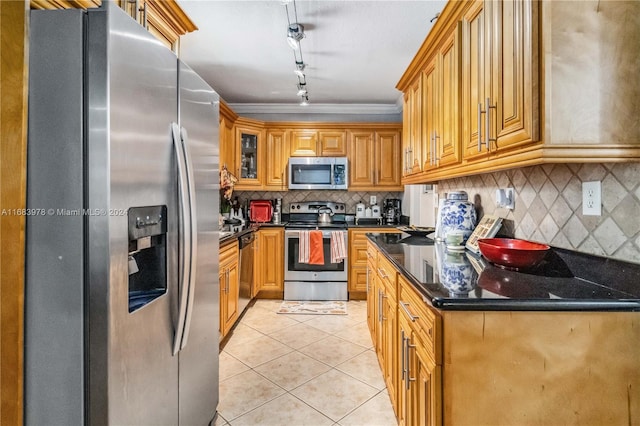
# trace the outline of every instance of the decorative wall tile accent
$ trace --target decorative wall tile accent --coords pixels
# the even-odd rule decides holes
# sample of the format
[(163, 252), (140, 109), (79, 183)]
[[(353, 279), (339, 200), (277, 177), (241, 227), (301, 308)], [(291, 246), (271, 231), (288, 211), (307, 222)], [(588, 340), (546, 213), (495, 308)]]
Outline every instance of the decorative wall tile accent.
[[(439, 195), (456, 190), (465, 190), (474, 201), (478, 210), (484, 214), (496, 214), (506, 219), (500, 234), (512, 237), (536, 241), (559, 247), (640, 263), (640, 163), (607, 163), (603, 164), (550, 164), (440, 181), (438, 188)], [(582, 181), (602, 180), (602, 216), (582, 216)], [(514, 187), (516, 194), (514, 211), (496, 207), (496, 189)]]
[(283, 208), (283, 213), (288, 213), (289, 204), (297, 202), (308, 201), (324, 201), (339, 202), (346, 203), (347, 214), (355, 214), (355, 205), (361, 201), (367, 205), (369, 205), (370, 196), (375, 195), (377, 198), (377, 205), (384, 206), (383, 201), (388, 198), (399, 199), (403, 199), (404, 192), (360, 192), (319, 190), (315, 191), (293, 190), (283, 192), (261, 191), (234, 191), (234, 197), (237, 196), (242, 206), (246, 200), (266, 199), (271, 200), (278, 198), (282, 198)]

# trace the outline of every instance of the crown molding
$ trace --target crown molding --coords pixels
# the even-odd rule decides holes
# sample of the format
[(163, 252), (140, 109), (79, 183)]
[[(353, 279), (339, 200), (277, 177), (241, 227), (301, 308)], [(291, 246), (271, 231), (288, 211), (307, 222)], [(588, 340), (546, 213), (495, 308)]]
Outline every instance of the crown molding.
[(297, 104), (273, 103), (229, 103), (228, 105), (238, 114), (256, 113), (267, 114), (344, 114), (371, 115), (385, 115), (398, 114), (402, 112), (402, 105), (394, 104), (312, 104), (305, 106), (301, 106)]

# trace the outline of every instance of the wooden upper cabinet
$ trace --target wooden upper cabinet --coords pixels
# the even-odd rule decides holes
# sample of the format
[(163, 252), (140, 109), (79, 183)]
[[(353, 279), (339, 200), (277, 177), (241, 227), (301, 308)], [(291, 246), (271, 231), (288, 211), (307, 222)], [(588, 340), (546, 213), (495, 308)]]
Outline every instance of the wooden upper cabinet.
[(289, 144), (288, 137), (289, 133), (285, 130), (281, 129), (268, 129), (266, 135), (266, 175), (264, 185), (265, 189), (272, 190), (278, 190), (282, 191), (287, 189), (287, 168), (289, 155)]
[(349, 163), (349, 190), (374, 190), (378, 189), (402, 191), (401, 174), (401, 132), (397, 130), (364, 130), (348, 131), (349, 147), (348, 151)]
[[(138, 0), (133, 2), (126, 0), (115, 0), (116, 4), (169, 48), (178, 54), (180, 36), (198, 29), (178, 4), (176, 0)], [(48, 9), (85, 8), (98, 7), (102, 4), (102, 0), (30, 0), (30, 9)]]
[(438, 58), (436, 54), (425, 68), (422, 74), (422, 108), (421, 112), (422, 122), (422, 134), (420, 138), (423, 164), (421, 169), (425, 171), (432, 169), (438, 166), (437, 150), (436, 145), (438, 137), (440, 108), (439, 101), (439, 80)]
[(343, 130), (328, 130), (326, 131), (319, 131), (319, 151), (321, 156), (334, 156), (338, 157), (347, 155), (346, 132)]
[(435, 138), (436, 146), (437, 164), (443, 166), (460, 163), (462, 156), (460, 140), (461, 126), (460, 117), (461, 75), (460, 71), (461, 57), (461, 26), (459, 22), (452, 33), (445, 41), (438, 55), (439, 71), (439, 83), (440, 97), (439, 106), (440, 114), (438, 118), (438, 131)]
[(349, 189), (368, 187), (375, 185), (374, 167), (374, 131), (349, 131)]
[(314, 130), (293, 130), (291, 133), (291, 143), (290, 156), (295, 157), (313, 157), (318, 156), (318, 132)]
[(142, 25), (152, 34), (170, 49), (177, 53), (179, 52), (179, 40), (180, 36), (198, 29), (191, 19), (187, 16), (178, 4), (176, 0), (140, 0), (133, 2), (126, 0), (116, 0), (117, 4)]
[(30, 8), (33, 9), (48, 9), (46, 10), (55, 9), (80, 8), (84, 9), (94, 7), (99, 7), (103, 1), (99, 0), (56, 0), (54, 1), (50, 0), (30, 0)]
[(514, 1), (488, 2), (490, 22), (489, 31), (495, 31), (490, 33), (491, 87), (490, 103), (495, 106), (495, 114), (489, 114), (489, 127), (486, 131), (489, 140), (495, 139), (495, 149), (499, 150), (519, 144), (536, 142), (540, 139), (539, 104), (539, 80), (538, 15), (539, 1)]
[(460, 133), (460, 78), (459, 73), (461, 54), (459, 46), (461, 28), (458, 24), (455, 30), (444, 41), (441, 46), (430, 59), (422, 72), (422, 127), (421, 148), (423, 164), (422, 171), (428, 171), (446, 165), (455, 164), (461, 162)]
[(220, 166), (221, 168), (226, 165), (229, 171), (234, 174), (237, 172), (236, 163), (236, 157), (234, 123), (238, 118), (238, 116), (222, 99), (219, 104), (219, 132)]
[(480, 158), (515, 146), (538, 141), (540, 137), (539, 103), (538, 2), (523, 0), (505, 2), (475, 1), (463, 18), (463, 65), (462, 69), (463, 87), (463, 132), (464, 156), (468, 159)]
[(375, 137), (375, 154), (377, 173), (376, 185), (385, 187), (385, 190), (402, 190), (401, 177), (401, 136), (400, 131), (377, 131)]
[(295, 129), (291, 131), (291, 144), (290, 155), (294, 157), (309, 157), (324, 156), (333, 157), (346, 156), (347, 152), (346, 138), (346, 134), (345, 130), (319, 130)]
[(486, 98), (484, 65), (485, 61), (485, 13), (483, 1), (475, 1), (462, 17), (462, 65), (461, 69), (462, 81), (462, 147), (465, 158), (470, 158), (487, 155), (488, 150), (481, 145), (485, 142), (481, 139), (482, 106)]
[(422, 158), (421, 146), (422, 130), (422, 78), (418, 78), (409, 89), (406, 95), (404, 104), (407, 111), (402, 116), (409, 122), (404, 134), (403, 145), (403, 175), (407, 176), (422, 172)]
[(242, 118), (237, 121), (235, 127), (235, 176), (239, 179), (234, 188), (245, 190), (258, 190), (263, 188), (265, 154), (264, 131), (258, 126), (251, 125), (250, 120)]

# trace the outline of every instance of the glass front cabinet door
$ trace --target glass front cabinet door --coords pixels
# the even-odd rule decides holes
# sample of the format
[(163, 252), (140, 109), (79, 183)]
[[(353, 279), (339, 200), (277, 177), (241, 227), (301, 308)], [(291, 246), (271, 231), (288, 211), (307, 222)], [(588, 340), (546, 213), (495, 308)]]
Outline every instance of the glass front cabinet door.
[(236, 152), (238, 157), (236, 159), (236, 169), (238, 180), (236, 184), (236, 188), (241, 189), (260, 189), (262, 185), (262, 176), (263, 172), (262, 161), (262, 132), (259, 130), (241, 127), (236, 127)]

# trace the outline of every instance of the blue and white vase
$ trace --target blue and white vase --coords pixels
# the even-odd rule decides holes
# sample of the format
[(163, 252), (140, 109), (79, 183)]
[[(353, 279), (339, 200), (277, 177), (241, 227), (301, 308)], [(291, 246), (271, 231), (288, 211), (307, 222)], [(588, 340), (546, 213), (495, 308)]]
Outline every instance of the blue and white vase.
[(475, 228), (477, 221), (477, 214), (474, 205), (468, 201), (468, 196), (466, 192), (462, 191), (448, 193), (447, 198), (443, 205), (439, 214), (441, 223), (441, 235), (444, 237), (449, 233), (453, 231), (460, 231), (464, 236), (462, 244), (464, 244)]

